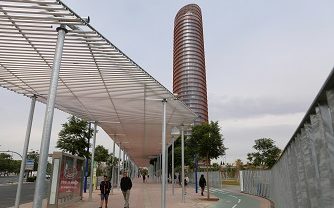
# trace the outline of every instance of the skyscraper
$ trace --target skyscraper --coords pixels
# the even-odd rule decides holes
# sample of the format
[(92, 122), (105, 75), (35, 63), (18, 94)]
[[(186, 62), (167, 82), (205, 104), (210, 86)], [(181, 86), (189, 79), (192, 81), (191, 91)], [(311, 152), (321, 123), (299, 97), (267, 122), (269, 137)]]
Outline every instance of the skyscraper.
[(208, 112), (207, 97), (206, 78), (205, 61), (204, 48), (203, 31), (201, 10), (199, 6), (195, 4), (189, 4), (180, 9), (175, 18), (174, 23), (174, 41), (173, 64), (173, 92), (178, 94), (179, 99), (183, 101), (186, 105), (196, 113), (199, 117), (196, 121), (196, 123), (208, 122)]

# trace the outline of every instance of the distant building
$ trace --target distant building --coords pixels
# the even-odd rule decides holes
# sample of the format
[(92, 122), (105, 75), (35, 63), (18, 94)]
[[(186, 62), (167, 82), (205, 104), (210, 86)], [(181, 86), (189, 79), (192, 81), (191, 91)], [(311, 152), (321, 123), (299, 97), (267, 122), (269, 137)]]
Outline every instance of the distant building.
[(180, 9), (175, 18), (174, 25), (174, 43), (173, 66), (173, 92), (178, 94), (178, 98), (182, 101), (199, 116), (195, 123), (208, 122), (208, 112), (207, 95), (206, 78), (205, 61), (204, 48), (203, 31), (201, 10), (199, 6), (195, 4), (189, 4)]

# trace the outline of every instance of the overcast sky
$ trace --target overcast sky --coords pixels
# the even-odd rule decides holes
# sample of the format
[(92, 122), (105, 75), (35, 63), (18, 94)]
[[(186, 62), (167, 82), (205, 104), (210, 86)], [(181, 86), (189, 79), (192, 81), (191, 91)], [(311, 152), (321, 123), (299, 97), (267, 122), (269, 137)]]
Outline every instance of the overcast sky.
[[(135, 1), (125, 0), (118, 1), (110, 0), (63, 0), (69, 7), (82, 17), (90, 16), (91, 20), (90, 24), (161, 83), (172, 91), (173, 24), (176, 13), (183, 6), (189, 3), (197, 3), (202, 9), (204, 32), (209, 112), (209, 119), (220, 123), (224, 137), (224, 143), (227, 148), (226, 162), (232, 162), (239, 158), (246, 162), (246, 153), (251, 152), (255, 139), (271, 137), (282, 150), (294, 132), (334, 65), (334, 1), (282, 0), (278, 1), (258, 0), (247, 1), (243, 0), (164, 1), (150, 0)], [(30, 102), (28, 98), (0, 88), (0, 150), (11, 150), (22, 153)], [(39, 150), (44, 117), (45, 105), (37, 103), (29, 149)], [(69, 115), (56, 110), (53, 126), (50, 151), (54, 150), (61, 125)], [(112, 140), (101, 130), (97, 138), (97, 144), (102, 144), (108, 148), (112, 148)]]

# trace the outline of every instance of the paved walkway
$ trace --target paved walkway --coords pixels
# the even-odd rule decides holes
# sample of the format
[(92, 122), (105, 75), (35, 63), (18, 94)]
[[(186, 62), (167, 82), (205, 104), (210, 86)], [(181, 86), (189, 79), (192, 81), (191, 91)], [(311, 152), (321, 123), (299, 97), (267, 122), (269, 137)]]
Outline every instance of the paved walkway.
[[(137, 179), (134, 179), (133, 186), (130, 193), (130, 207), (137, 208), (155, 208), (160, 207), (161, 199), (161, 185), (157, 183), (142, 183), (141, 178)], [(181, 208), (185, 207), (194, 208), (205, 208), (210, 206), (214, 202), (209, 202), (201, 201), (199, 195), (187, 193), (185, 203), (182, 203), (181, 194), (181, 188), (176, 185), (174, 197), (172, 194), (171, 185), (169, 184), (167, 192), (167, 196), (166, 207)], [(67, 206), (70, 208), (99, 207), (100, 197), (99, 192), (95, 190), (93, 197), (93, 201), (89, 203), (87, 194), (85, 194), (83, 201), (75, 205)], [(109, 200), (109, 207), (116, 208), (123, 208), (124, 203), (123, 196), (120, 190), (116, 188), (113, 195), (110, 195)]]
[[(200, 196), (200, 193), (196, 194), (193, 187), (189, 187), (185, 199), (185, 203), (182, 203), (181, 195), (182, 189), (176, 183), (175, 188), (175, 193), (173, 197), (171, 185), (168, 183), (166, 207), (171, 208), (222, 208), (220, 207), (229, 208), (231, 207), (236, 208), (268, 208), (264, 200), (254, 197), (254, 202), (249, 202), (248, 198), (253, 197), (235, 193), (232, 191), (214, 189), (211, 195), (213, 197), (217, 196), (221, 200), (217, 201), (205, 201), (205, 196)], [(161, 184), (150, 182), (143, 184), (141, 178), (133, 180), (133, 187), (130, 194), (130, 208), (156, 208), (160, 207), (161, 193)], [(90, 208), (99, 207), (100, 199), (99, 190), (94, 190), (92, 197), (92, 201), (88, 201), (89, 193), (84, 193), (82, 201), (66, 206), (66, 208)], [(109, 196), (108, 208), (123, 208), (124, 203), (123, 196), (120, 190), (116, 188), (113, 194)], [(28, 203), (20, 206), (20, 208), (31, 208), (33, 203)], [(46, 200), (44, 200), (43, 207), (46, 207)], [(237, 203), (239, 199), (244, 203)], [(248, 206), (248, 203), (252, 203), (252, 206)]]
[[(137, 179), (137, 178), (133, 180), (133, 187), (130, 194), (130, 208), (155, 208), (160, 207), (161, 193), (161, 184), (152, 182), (142, 183), (141, 178)], [(175, 185), (175, 193), (173, 197), (172, 192), (171, 184), (168, 184), (167, 195), (166, 207), (179, 208), (207, 208), (218, 202), (212, 202), (202, 201), (200, 194), (193, 193), (193, 190), (188, 192), (185, 197), (185, 203), (182, 203), (181, 195), (182, 189), (177, 185)], [(99, 207), (100, 199), (99, 190), (94, 190), (92, 197), (92, 201), (88, 201), (89, 194), (84, 192), (83, 200), (71, 205), (66, 206), (66, 208), (90, 208)], [(123, 196), (120, 190), (116, 188), (113, 194), (109, 196), (108, 208), (123, 208), (124, 203)], [(26, 204), (20, 205), (20, 208), (31, 208), (33, 203), (28, 203)], [(45, 207), (45, 201), (42, 206)]]

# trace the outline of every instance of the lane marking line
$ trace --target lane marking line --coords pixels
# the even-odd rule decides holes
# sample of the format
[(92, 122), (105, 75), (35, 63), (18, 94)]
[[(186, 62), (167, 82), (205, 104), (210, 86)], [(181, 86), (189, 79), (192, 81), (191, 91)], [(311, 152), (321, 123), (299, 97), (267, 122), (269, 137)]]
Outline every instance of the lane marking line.
[(241, 198), (237, 197), (238, 196), (240, 195), (235, 196), (231, 194), (233, 193), (226, 191), (220, 189), (212, 188), (210, 190), (211, 193), (218, 192), (222, 194), (228, 194), (229, 197), (232, 197), (238, 200), (239, 201), (235, 204), (234, 205), (232, 208), (236, 208), (240, 203), (241, 202)]

